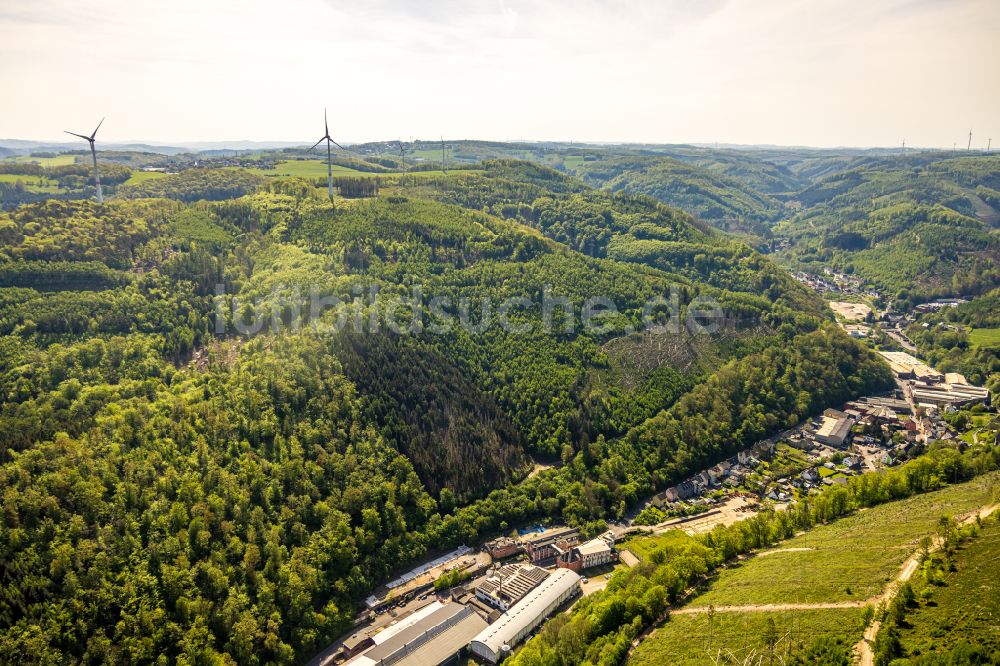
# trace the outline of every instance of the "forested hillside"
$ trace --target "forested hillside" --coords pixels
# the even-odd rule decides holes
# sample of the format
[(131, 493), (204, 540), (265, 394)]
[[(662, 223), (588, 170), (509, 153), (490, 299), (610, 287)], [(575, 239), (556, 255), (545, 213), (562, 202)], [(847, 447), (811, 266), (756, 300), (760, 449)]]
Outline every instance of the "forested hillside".
[(783, 205), (768, 192), (787, 184), (771, 175), (755, 179), (756, 174), (744, 169), (713, 169), (667, 157), (652, 157), (625, 157), (583, 162), (575, 171), (585, 181), (615, 192), (649, 195), (729, 231), (766, 235), (769, 224), (779, 219)]
[[(232, 170), (209, 169), (160, 178), (106, 203), (42, 200), (0, 215), (0, 482), (5, 496), (0, 549), (0, 661), (68, 663), (213, 663), (227, 655), (241, 664), (302, 662), (350, 626), (356, 601), (406, 563), (435, 550), (472, 542), (527, 521), (551, 516), (592, 533), (654, 490), (835, 402), (889, 385), (885, 366), (833, 326), (820, 301), (762, 256), (686, 215), (647, 198), (599, 192), (556, 171), (525, 162), (497, 161), (474, 173), (385, 180), (377, 198), (338, 200), (335, 211), (310, 181), (235, 177)], [(714, 335), (644, 329), (645, 304), (674, 294), (683, 322), (701, 297), (715, 299), (724, 314)], [(581, 304), (597, 295), (615, 304), (596, 326), (584, 326)], [(503, 328), (488, 306), (520, 298)], [(382, 313), (379, 330), (341, 327)], [(526, 478), (534, 457), (562, 465)], [(552, 315), (544, 299), (562, 299)]]
[(721, 229), (742, 234), (751, 245), (778, 253), (776, 259), (787, 267), (817, 274), (828, 268), (856, 275), (903, 306), (943, 296), (975, 295), (1000, 283), (1000, 158), (980, 154), (921, 152), (894, 155), (853, 151), (814, 151), (806, 149), (715, 150), (695, 147), (629, 146), (561, 152), (559, 167), (590, 184), (611, 192), (647, 195), (689, 213)]
[(1000, 209), (989, 204), (991, 193), (1000, 183), (1000, 158), (986, 156), (960, 157), (923, 154), (911, 157), (864, 161), (854, 168), (824, 179), (796, 194), (791, 202), (802, 210), (775, 227), (775, 233), (788, 239), (791, 245), (782, 257), (807, 271), (826, 265), (864, 278), (892, 297), (920, 301), (939, 296), (979, 293), (1000, 283)]

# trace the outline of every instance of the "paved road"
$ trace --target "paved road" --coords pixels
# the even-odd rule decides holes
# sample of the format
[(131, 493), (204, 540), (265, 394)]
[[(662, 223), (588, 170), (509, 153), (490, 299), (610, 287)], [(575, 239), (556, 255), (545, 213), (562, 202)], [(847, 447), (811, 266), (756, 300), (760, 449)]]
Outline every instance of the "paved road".
[(917, 350), (913, 344), (894, 329), (885, 329), (886, 334), (890, 337), (906, 350), (909, 352), (916, 352)]

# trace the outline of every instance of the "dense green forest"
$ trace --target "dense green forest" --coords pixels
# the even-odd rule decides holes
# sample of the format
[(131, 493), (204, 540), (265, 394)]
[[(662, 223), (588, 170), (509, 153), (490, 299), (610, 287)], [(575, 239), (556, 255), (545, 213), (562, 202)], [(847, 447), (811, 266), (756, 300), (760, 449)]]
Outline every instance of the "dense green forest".
[[(356, 601), (400, 567), (430, 552), (478, 540), (530, 520), (555, 518), (593, 533), (647, 494), (766, 435), (859, 393), (885, 388), (890, 380), (884, 365), (833, 326), (820, 301), (758, 253), (649, 198), (601, 192), (549, 168), (501, 159), (471, 173), (386, 180), (377, 197), (339, 201), (335, 211), (310, 181), (245, 179), (237, 169), (203, 169), (146, 181), (101, 205), (87, 201), (39, 201), (0, 215), (0, 459), (5, 508), (0, 543), (0, 659), (66, 663), (223, 663), (293, 663), (307, 658), (350, 626)], [(699, 299), (713, 298), (724, 314), (714, 334), (645, 328), (647, 302), (675, 298), (680, 321), (699, 316)], [(615, 306), (588, 327), (580, 304), (597, 294)], [(503, 327), (488, 305), (523, 297)], [(529, 478), (533, 458), (562, 464)], [(382, 314), (379, 330), (351, 327)]]
[(775, 227), (774, 232), (792, 244), (781, 256), (792, 265), (813, 272), (825, 265), (860, 276), (902, 304), (924, 301), (938, 296), (978, 294), (1000, 283), (1000, 237), (997, 230), (1000, 210), (990, 206), (988, 190), (1000, 183), (1000, 158), (987, 156), (959, 157), (948, 155), (937, 157), (934, 153), (866, 161), (820, 181), (796, 194), (789, 203), (799, 210)]
[[(783, 267), (819, 274), (826, 267), (856, 275), (903, 307), (941, 296), (975, 295), (1000, 284), (1000, 159), (991, 155), (931, 151), (889, 155), (886, 151), (712, 148), (689, 146), (583, 146), (466, 141), (450, 142), (443, 155), (435, 142), (403, 142), (405, 161), (400, 156), (398, 142), (361, 144), (336, 154), (334, 161), (351, 175), (338, 175), (335, 185), (344, 197), (377, 197), (379, 184), (419, 191), (419, 196), (457, 204), (528, 224), (575, 250), (591, 256), (630, 260), (635, 256), (688, 249), (625, 240), (689, 242), (682, 233), (663, 238), (660, 226), (669, 215), (688, 214), (687, 223), (705, 231), (713, 227), (735, 234), (753, 248), (772, 254)], [(187, 202), (237, 197), (289, 170), (283, 166), (313, 158), (305, 150), (288, 148), (243, 160), (254, 169), (238, 169), (241, 158), (133, 153), (102, 153), (103, 182), (109, 194), (130, 198), (165, 197)], [(53, 198), (79, 198), (89, 193), (90, 173), (84, 160), (53, 166), (4, 160), (0, 165), (0, 209)], [(167, 176), (134, 172), (133, 168), (169, 165), (180, 172)], [(451, 166), (469, 178), (419, 175)], [(603, 192), (620, 195), (609, 212)], [(668, 205), (668, 212), (652, 210), (652, 199)]]
[(648, 195), (706, 221), (723, 230), (742, 234), (751, 245), (767, 251), (778, 251), (777, 260), (787, 267), (819, 274), (827, 267), (855, 275), (904, 306), (942, 296), (978, 294), (1000, 283), (1000, 158), (988, 155), (925, 152), (902, 155), (872, 155), (802, 150), (715, 150), (681, 146), (592, 149), (564, 158), (560, 167), (590, 184), (612, 192)]
[(776, 221), (781, 214), (782, 206), (765, 188), (787, 183), (777, 179), (773, 174), (755, 180), (753, 186), (746, 181), (753, 175), (749, 170), (729, 169), (721, 170), (664, 156), (639, 156), (614, 158), (583, 162), (574, 172), (587, 182), (601, 186), (613, 192), (649, 195), (727, 230), (762, 235), (767, 233), (768, 223)]

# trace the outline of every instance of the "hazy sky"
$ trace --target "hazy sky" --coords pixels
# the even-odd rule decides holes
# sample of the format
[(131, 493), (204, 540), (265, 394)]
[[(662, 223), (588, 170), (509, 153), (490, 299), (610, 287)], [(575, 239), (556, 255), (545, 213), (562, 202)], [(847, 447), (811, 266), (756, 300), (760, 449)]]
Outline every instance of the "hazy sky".
[(101, 136), (107, 141), (314, 140), (321, 134), (323, 106), (330, 107), (331, 131), (340, 142), (415, 137), (600, 141), (715, 142), (832, 146), (906, 145), (964, 147), (970, 127), (976, 147), (992, 135), (1000, 148), (1000, 0), (975, 0), (197, 0), (0, 0), (0, 138), (61, 139), (60, 130), (88, 131), (106, 114)]

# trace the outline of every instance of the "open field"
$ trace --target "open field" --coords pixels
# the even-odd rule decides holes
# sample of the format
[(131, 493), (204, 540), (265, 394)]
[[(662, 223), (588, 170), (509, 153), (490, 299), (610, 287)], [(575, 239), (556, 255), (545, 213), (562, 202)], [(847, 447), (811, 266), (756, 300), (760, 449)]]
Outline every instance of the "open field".
[(45, 167), (62, 166), (76, 163), (76, 155), (58, 155), (54, 157), (41, 157), (19, 156), (6, 158), (5, 160), (23, 163), (36, 163)]
[(1000, 328), (978, 328), (970, 331), (968, 335), (970, 344), (977, 347), (984, 346), (995, 346), (1000, 345)]
[(907, 613), (906, 622), (900, 633), (900, 639), (908, 657), (932, 653), (946, 653), (956, 645), (964, 641), (984, 648), (987, 654), (1000, 654), (1000, 631), (997, 626), (1000, 615), (1000, 596), (998, 574), (1000, 567), (1000, 524), (995, 519), (988, 522), (981, 533), (959, 550), (955, 561), (956, 571), (946, 574), (943, 586), (934, 588), (929, 602)]
[(126, 185), (132, 185), (159, 178), (165, 177), (167, 174), (163, 172), (147, 171), (134, 171), (124, 183)]
[(737, 658), (739, 663), (752, 656), (763, 656), (766, 665), (770, 652), (763, 637), (767, 629), (769, 619), (773, 619), (778, 641), (774, 646), (775, 664), (778, 657), (810, 645), (820, 636), (829, 636), (839, 641), (849, 650), (860, 634), (861, 609), (825, 609), (761, 613), (717, 613), (710, 623), (708, 614), (672, 616), (666, 623), (640, 644), (627, 663), (631, 666), (660, 666), (666, 664), (673, 666), (701, 666), (714, 663), (715, 657), (721, 653), (720, 663), (731, 663), (724, 659), (730, 655)]
[(794, 475), (813, 465), (810, 461), (806, 453), (784, 442), (779, 442), (775, 448), (775, 455), (772, 460), (763, 463), (757, 471), (761, 474), (769, 475), (775, 478)]
[(0, 182), (5, 182), (14, 183), (19, 181), (23, 183), (27, 186), (34, 186), (38, 187), (53, 186), (57, 186), (57, 180), (43, 176), (39, 176), (20, 174), (12, 174), (0, 173)]
[(58, 186), (57, 181), (50, 178), (37, 176), (18, 174), (0, 174), (0, 182), (9, 183), (14, 183), (21, 182), (27, 191), (40, 193), (55, 194), (65, 191)]
[(754, 558), (722, 571), (705, 592), (691, 600), (691, 606), (839, 602), (863, 602), (881, 592), (886, 583), (893, 579), (901, 566), (916, 549), (922, 536), (932, 534), (941, 515), (956, 516), (996, 501), (1000, 475), (993, 473), (969, 482), (862, 511), (780, 543), (771, 556)]
[(652, 552), (662, 547), (673, 546), (678, 547), (693, 543), (693, 539), (680, 529), (673, 529), (655, 536), (645, 536), (632, 538), (618, 548), (626, 548), (642, 561), (648, 562)]

